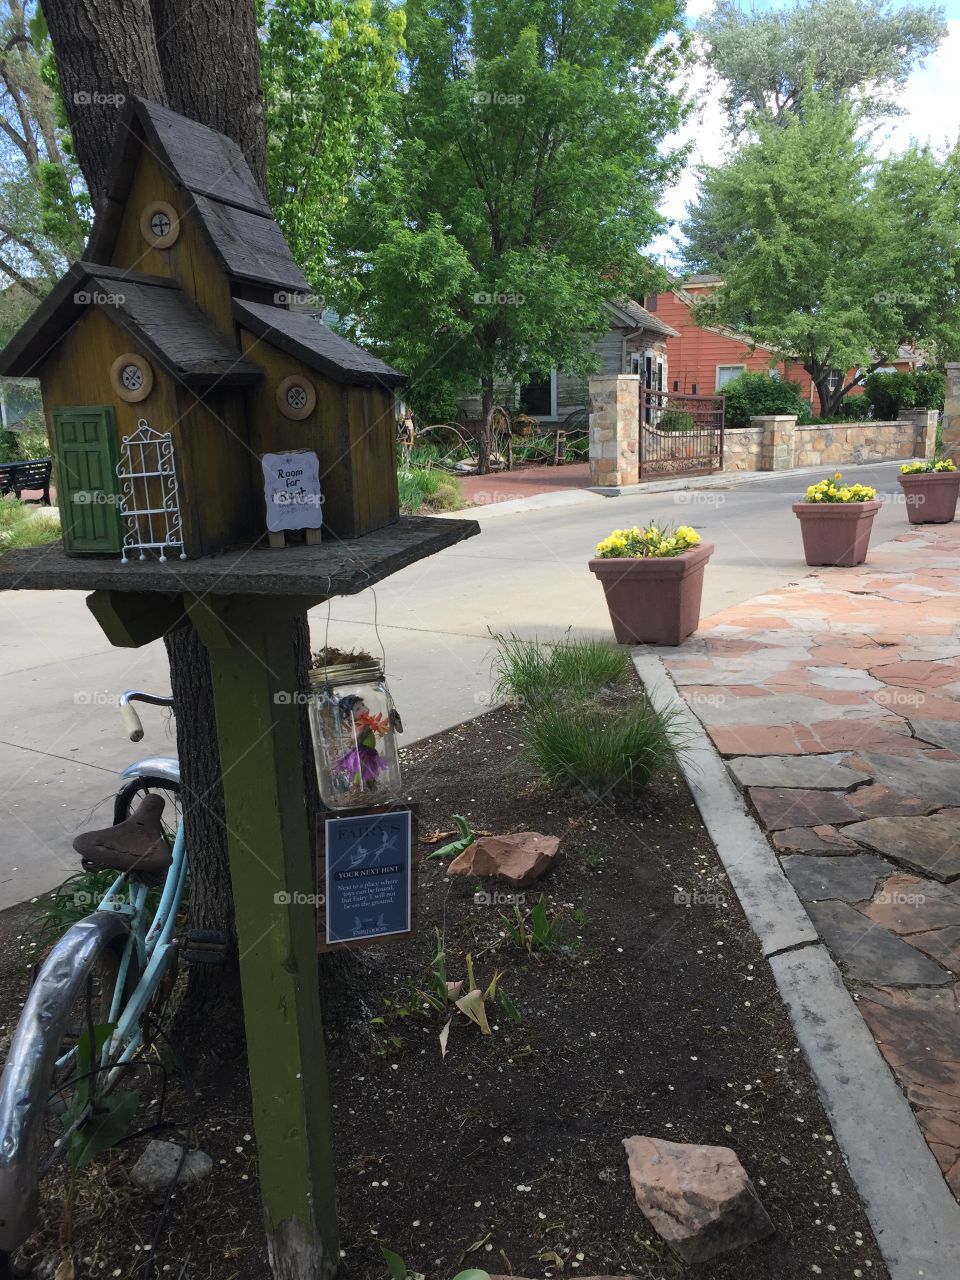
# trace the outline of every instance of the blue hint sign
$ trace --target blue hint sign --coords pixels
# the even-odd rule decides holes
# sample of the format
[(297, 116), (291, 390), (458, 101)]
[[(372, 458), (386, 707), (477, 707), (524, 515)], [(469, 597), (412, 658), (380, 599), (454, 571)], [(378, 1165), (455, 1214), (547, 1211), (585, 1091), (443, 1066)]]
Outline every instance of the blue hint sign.
[(409, 933), (412, 927), (412, 815), (410, 810), (386, 810), (372, 813), (344, 814), (323, 819), (325, 856), (326, 946)]

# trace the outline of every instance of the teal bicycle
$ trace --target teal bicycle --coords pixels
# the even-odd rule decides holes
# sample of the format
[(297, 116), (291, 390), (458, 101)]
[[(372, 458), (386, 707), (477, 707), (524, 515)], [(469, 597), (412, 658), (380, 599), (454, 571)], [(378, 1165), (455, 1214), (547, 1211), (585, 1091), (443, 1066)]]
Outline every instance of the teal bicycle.
[[(92, 1124), (108, 1099), (144, 1060), (165, 1002), (176, 979), (179, 945), (175, 932), (187, 882), (188, 863), (180, 814), (180, 777), (177, 759), (155, 756), (139, 761), (125, 770), (115, 804), (113, 826), (78, 836), (73, 842), (86, 870), (116, 872), (114, 882), (89, 916), (72, 925), (53, 946), (36, 975), (14, 1035), (0, 1081), (0, 1277), (10, 1273), (9, 1255), (27, 1239), (37, 1219), (40, 1179), (64, 1153), (71, 1135)], [(120, 707), (133, 742), (144, 736), (134, 702), (172, 707), (171, 698), (131, 691), (120, 697)]]

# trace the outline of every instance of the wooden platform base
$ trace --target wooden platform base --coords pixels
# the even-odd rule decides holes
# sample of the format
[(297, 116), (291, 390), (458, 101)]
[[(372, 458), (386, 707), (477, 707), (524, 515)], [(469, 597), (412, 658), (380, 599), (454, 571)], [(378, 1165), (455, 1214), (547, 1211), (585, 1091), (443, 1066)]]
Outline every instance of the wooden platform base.
[(352, 541), (329, 537), (319, 545), (242, 548), (192, 560), (134, 561), (122, 565), (118, 558), (66, 556), (60, 543), (0, 553), (0, 590), (71, 590), (205, 595), (282, 595), (321, 599), (358, 593), (401, 569), (481, 532), (474, 520), (411, 516)]

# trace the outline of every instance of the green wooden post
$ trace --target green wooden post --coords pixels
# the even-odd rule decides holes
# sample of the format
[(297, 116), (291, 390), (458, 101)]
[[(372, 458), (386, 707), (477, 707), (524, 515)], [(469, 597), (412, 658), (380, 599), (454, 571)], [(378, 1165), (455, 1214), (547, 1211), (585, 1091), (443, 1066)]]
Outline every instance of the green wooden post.
[(338, 1267), (339, 1252), (330, 1110), (321, 1017), (315, 915), (309, 895), (316, 893), (303, 785), (294, 645), (294, 619), (308, 602), (298, 598), (235, 596), (187, 600), (188, 613), (210, 653), (236, 918), (247, 1045), (268, 1246), (274, 1280), (327, 1280)]

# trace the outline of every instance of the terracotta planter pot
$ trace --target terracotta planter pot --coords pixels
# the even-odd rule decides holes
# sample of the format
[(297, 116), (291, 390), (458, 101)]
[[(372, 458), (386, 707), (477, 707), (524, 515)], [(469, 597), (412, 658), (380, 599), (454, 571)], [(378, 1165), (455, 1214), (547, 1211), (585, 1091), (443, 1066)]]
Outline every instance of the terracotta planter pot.
[(913, 524), (944, 523), (954, 521), (960, 488), (960, 470), (952, 472), (901, 474), (898, 478), (906, 498), (908, 521)]
[(675, 557), (625, 558), (593, 558), (588, 562), (590, 570), (601, 582), (617, 642), (623, 644), (645, 643), (677, 646), (696, 630), (699, 622), (704, 567), (714, 550), (714, 545), (704, 543)]
[(882, 504), (877, 500), (852, 503), (794, 503), (792, 509), (800, 520), (806, 563), (812, 566), (853, 566), (865, 562), (873, 521)]

